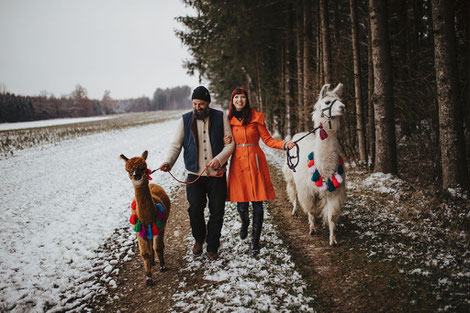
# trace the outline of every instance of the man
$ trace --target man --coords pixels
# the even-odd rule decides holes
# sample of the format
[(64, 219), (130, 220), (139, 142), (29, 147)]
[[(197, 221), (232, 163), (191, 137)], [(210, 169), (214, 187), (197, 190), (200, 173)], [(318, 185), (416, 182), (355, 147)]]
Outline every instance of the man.
[[(195, 242), (192, 250), (194, 255), (198, 256), (202, 254), (204, 240), (206, 241), (208, 258), (212, 261), (217, 259), (224, 213), (227, 189), (225, 172), (222, 177), (215, 177), (215, 170), (225, 166), (227, 161), (234, 149), (234, 143), (224, 144), (224, 136), (231, 136), (230, 126), (224, 113), (209, 107), (211, 100), (209, 92), (204, 86), (198, 86), (192, 94), (193, 111), (183, 115), (178, 125), (174, 139), (171, 144), (164, 163), (160, 167), (162, 171), (169, 171), (174, 164), (183, 148), (185, 168), (189, 172), (187, 180), (191, 182), (197, 179), (199, 175), (203, 174), (196, 182), (187, 185), (186, 190), (189, 206), (188, 210), (192, 232)], [(204, 209), (209, 198), (209, 206), (210, 216), (206, 227), (204, 216)], [(207, 165), (208, 169), (203, 173)]]

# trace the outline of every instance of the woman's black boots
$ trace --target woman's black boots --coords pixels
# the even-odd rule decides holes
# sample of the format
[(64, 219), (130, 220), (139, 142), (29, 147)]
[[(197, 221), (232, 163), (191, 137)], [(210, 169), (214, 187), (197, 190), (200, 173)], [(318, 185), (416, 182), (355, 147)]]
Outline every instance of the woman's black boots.
[(247, 211), (243, 211), (245, 212), (239, 212), (241, 219), (240, 239), (244, 239), (246, 238), (248, 234), (249, 218), (249, 212)]
[(260, 248), (259, 243), (262, 227), (263, 221), (263, 211), (259, 212), (253, 212), (253, 216), (252, 235), (252, 245), (251, 247), (253, 256), (257, 256), (260, 252)]

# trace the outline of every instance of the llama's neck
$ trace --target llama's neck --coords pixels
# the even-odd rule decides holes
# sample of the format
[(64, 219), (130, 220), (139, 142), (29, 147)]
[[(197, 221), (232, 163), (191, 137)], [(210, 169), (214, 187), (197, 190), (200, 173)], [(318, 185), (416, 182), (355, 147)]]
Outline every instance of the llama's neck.
[(155, 205), (152, 198), (148, 182), (144, 182), (139, 186), (134, 185), (135, 192), (136, 208), (136, 213), (138, 218), (143, 222), (151, 222), (155, 220), (156, 216), (156, 212)]
[(316, 134), (316, 138), (314, 148), (314, 153), (315, 165), (319, 172), (322, 177), (330, 177), (334, 174), (337, 169), (339, 164), (340, 146), (336, 133), (337, 132), (328, 132), (328, 137), (323, 140), (320, 139), (319, 134)]

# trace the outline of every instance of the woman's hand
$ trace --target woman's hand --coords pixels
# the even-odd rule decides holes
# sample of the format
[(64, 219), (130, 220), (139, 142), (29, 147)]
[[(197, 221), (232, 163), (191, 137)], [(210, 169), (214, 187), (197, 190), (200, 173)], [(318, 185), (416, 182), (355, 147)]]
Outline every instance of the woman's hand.
[(225, 135), (224, 138), (224, 144), (230, 144), (232, 141), (232, 137), (228, 135)]
[(290, 141), (285, 143), (286, 150), (290, 150), (291, 149), (296, 145), (293, 141)]

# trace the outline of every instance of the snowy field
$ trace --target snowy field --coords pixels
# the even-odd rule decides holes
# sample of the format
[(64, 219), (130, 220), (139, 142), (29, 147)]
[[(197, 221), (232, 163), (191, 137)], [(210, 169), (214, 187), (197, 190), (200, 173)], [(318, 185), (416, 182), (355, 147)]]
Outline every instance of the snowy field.
[[(0, 160), (0, 191), (3, 208), (0, 217), (0, 311), (31, 312), (70, 310), (80, 311), (84, 300), (105, 291), (105, 287), (94, 280), (107, 282), (113, 287), (113, 282), (106, 279), (112, 268), (113, 261), (97, 262), (100, 258), (111, 260), (116, 258), (107, 256), (99, 249), (119, 228), (128, 227), (130, 203), (133, 198), (133, 188), (124, 169), (124, 162), (118, 157), (122, 153), (130, 157), (139, 155), (145, 150), (149, 150), (149, 166), (156, 169), (163, 160), (165, 149), (176, 125), (176, 119), (171, 121), (118, 131), (100, 133), (41, 147), (17, 151), (13, 157)], [(163, 186), (170, 192), (176, 187), (176, 182), (156, 173), (152, 176), (155, 182)], [(129, 251), (133, 238), (129, 227), (129, 232), (116, 239)], [(180, 161), (174, 167), (174, 175), (183, 175)], [(126, 253), (117, 249), (117, 253)]]
[(44, 127), (48, 126), (61, 125), (76, 123), (88, 122), (106, 119), (118, 117), (116, 116), (95, 116), (97, 117), (75, 118), (68, 118), (58, 119), (44, 120), (27, 122), (5, 123), (0, 123), (0, 130), (12, 130), (30, 128)]

